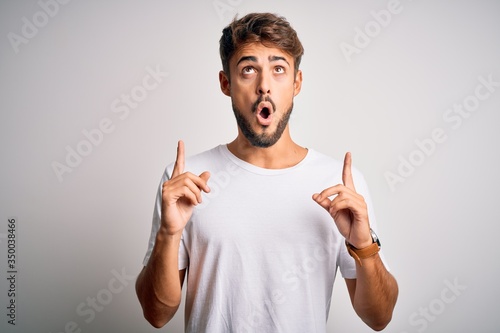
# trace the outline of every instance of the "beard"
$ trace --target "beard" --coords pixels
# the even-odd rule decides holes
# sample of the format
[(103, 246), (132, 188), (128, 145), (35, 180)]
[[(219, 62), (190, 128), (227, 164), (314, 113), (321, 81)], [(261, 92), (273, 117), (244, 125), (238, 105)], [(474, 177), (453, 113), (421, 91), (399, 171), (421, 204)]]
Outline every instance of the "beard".
[[(232, 108), (239, 128), (246, 138), (251, 144), (253, 146), (261, 148), (267, 148), (273, 146), (281, 137), (287, 125), (293, 109), (293, 101), (286, 113), (280, 119), (274, 132), (268, 132), (268, 126), (258, 125), (262, 127), (264, 131), (260, 134), (257, 134), (252, 128), (250, 122), (246, 119), (238, 108), (232, 102)], [(262, 98), (261, 96), (254, 104), (252, 108), (252, 115), (256, 112), (257, 107), (260, 102), (264, 101), (271, 102), (274, 112), (276, 112), (276, 108), (274, 102), (268, 97)]]

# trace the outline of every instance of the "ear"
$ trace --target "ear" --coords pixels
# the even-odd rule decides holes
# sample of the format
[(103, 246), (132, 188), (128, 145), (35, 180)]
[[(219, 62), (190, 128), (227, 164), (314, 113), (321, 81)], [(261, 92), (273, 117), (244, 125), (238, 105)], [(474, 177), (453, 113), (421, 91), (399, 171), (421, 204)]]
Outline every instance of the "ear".
[(219, 79), (221, 91), (227, 96), (230, 96), (230, 84), (229, 79), (228, 77), (224, 71), (220, 71), (219, 74)]
[(300, 70), (298, 70), (295, 77), (294, 86), (294, 96), (298, 95), (301, 90), (302, 80), (302, 71)]

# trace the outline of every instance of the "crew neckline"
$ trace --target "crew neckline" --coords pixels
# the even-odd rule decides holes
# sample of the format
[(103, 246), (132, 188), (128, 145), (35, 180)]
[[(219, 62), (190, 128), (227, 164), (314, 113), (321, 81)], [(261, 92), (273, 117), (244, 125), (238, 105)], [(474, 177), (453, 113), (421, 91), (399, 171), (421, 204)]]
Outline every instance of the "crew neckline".
[(299, 168), (310, 160), (313, 153), (312, 149), (307, 149), (307, 153), (303, 159), (293, 166), (285, 168), (277, 169), (270, 169), (257, 166), (245, 161), (241, 159), (236, 156), (228, 149), (227, 144), (219, 144), (219, 149), (223, 155), (224, 155), (231, 161), (238, 166), (248, 171), (256, 174), (267, 175), (275, 175), (284, 174), (292, 171)]

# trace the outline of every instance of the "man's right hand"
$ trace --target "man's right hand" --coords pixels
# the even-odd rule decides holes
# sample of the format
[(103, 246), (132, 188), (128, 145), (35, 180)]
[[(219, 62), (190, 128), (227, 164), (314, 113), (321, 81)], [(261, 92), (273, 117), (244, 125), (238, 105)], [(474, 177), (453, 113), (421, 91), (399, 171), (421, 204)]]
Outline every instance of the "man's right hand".
[(210, 174), (206, 171), (197, 176), (189, 172), (184, 172), (185, 160), (184, 145), (183, 141), (178, 141), (176, 160), (172, 174), (169, 180), (163, 183), (162, 190), (162, 207), (161, 228), (164, 228), (168, 235), (180, 235), (192, 214), (194, 206), (202, 202), (201, 191), (208, 193), (210, 189), (207, 184)]

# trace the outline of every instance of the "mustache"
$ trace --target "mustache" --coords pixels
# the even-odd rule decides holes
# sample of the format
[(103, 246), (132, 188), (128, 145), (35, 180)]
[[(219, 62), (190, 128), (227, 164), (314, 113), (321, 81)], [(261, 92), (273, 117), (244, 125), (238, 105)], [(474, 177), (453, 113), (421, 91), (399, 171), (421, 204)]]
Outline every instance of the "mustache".
[(253, 105), (252, 108), (252, 112), (255, 113), (259, 104), (264, 101), (268, 102), (272, 105), (273, 111), (276, 111), (276, 107), (275, 104), (272, 99), (268, 96), (263, 97), (262, 94), (256, 101)]

